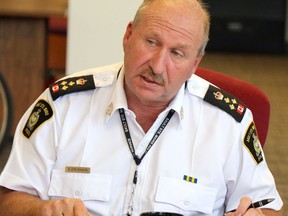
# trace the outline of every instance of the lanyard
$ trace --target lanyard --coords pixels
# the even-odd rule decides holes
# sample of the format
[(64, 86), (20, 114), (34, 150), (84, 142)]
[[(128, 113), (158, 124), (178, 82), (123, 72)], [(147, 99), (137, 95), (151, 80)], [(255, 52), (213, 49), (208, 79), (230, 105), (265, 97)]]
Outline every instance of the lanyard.
[(141, 157), (140, 157), (137, 155), (136, 155), (133, 143), (129, 129), (125, 113), (123, 108), (122, 107), (119, 111), (120, 117), (125, 135), (127, 142), (129, 148), (135, 162), (137, 166), (141, 163), (142, 160), (148, 152), (152, 147), (163, 131), (168, 124), (172, 117), (175, 112), (173, 109), (171, 109), (163, 121), (151, 140), (148, 145), (145, 151)]
[[(140, 158), (137, 154), (136, 156), (135, 150), (131, 136), (126, 117), (125, 112), (123, 108), (121, 108), (120, 110), (119, 108), (119, 113), (121, 121), (125, 135), (128, 146), (135, 162), (137, 166), (140, 165), (141, 161), (152, 147), (163, 131), (168, 124), (172, 117), (175, 112), (173, 109), (171, 109), (152, 138), (142, 156)], [(134, 203), (134, 198), (135, 190), (137, 182), (137, 176), (138, 174), (137, 169), (137, 167), (134, 174), (131, 198), (129, 202), (128, 211), (126, 215), (128, 216), (132, 215)]]

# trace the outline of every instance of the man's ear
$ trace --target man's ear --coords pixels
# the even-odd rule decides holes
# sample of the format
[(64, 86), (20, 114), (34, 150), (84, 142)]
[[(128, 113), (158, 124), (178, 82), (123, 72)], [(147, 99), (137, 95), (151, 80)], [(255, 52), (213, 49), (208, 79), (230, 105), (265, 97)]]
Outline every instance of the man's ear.
[(133, 22), (131, 22), (133, 21), (129, 22), (126, 28), (126, 29), (123, 39), (123, 48), (125, 51), (126, 44), (128, 43), (129, 39), (130, 38), (132, 34)]

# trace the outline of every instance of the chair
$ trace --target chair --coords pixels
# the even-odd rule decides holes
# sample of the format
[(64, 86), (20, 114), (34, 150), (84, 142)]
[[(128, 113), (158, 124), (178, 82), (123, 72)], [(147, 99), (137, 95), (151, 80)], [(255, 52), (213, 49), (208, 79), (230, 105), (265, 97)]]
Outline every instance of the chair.
[(267, 137), (270, 115), (270, 103), (268, 98), (266, 94), (261, 90), (257, 87), (247, 82), (231, 76), (214, 71), (202, 68), (198, 68), (195, 73), (199, 76), (212, 83), (221, 89), (222, 89), (233, 95), (243, 102), (252, 112), (257, 130), (259, 139), (263, 148)]

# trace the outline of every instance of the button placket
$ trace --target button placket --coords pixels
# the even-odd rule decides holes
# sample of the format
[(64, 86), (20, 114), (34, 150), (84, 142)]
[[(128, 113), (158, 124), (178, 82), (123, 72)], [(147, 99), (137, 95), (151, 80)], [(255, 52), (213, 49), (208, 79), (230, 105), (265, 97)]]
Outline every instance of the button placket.
[(77, 197), (81, 196), (82, 194), (82, 190), (80, 189), (76, 189), (78, 190), (74, 190), (76, 191), (74, 192)]

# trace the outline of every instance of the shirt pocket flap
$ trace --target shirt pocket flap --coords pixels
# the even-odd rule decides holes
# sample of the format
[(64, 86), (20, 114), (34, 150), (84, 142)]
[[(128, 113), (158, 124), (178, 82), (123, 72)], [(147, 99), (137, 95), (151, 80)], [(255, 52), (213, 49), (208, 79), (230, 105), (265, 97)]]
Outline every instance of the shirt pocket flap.
[(79, 173), (67, 173), (57, 170), (52, 172), (52, 177), (51, 182), (48, 193), (49, 196), (61, 197), (78, 198), (82, 200), (90, 200), (109, 201), (110, 197), (110, 193), (111, 187), (112, 177), (108, 175), (99, 174), (91, 173), (87, 174)]
[(196, 184), (182, 180), (164, 177), (160, 177), (157, 188), (156, 197), (156, 201), (171, 204), (180, 208), (185, 211), (196, 211), (201, 212), (205, 214), (212, 214), (214, 204), (216, 197), (216, 189), (207, 187), (202, 185)]

